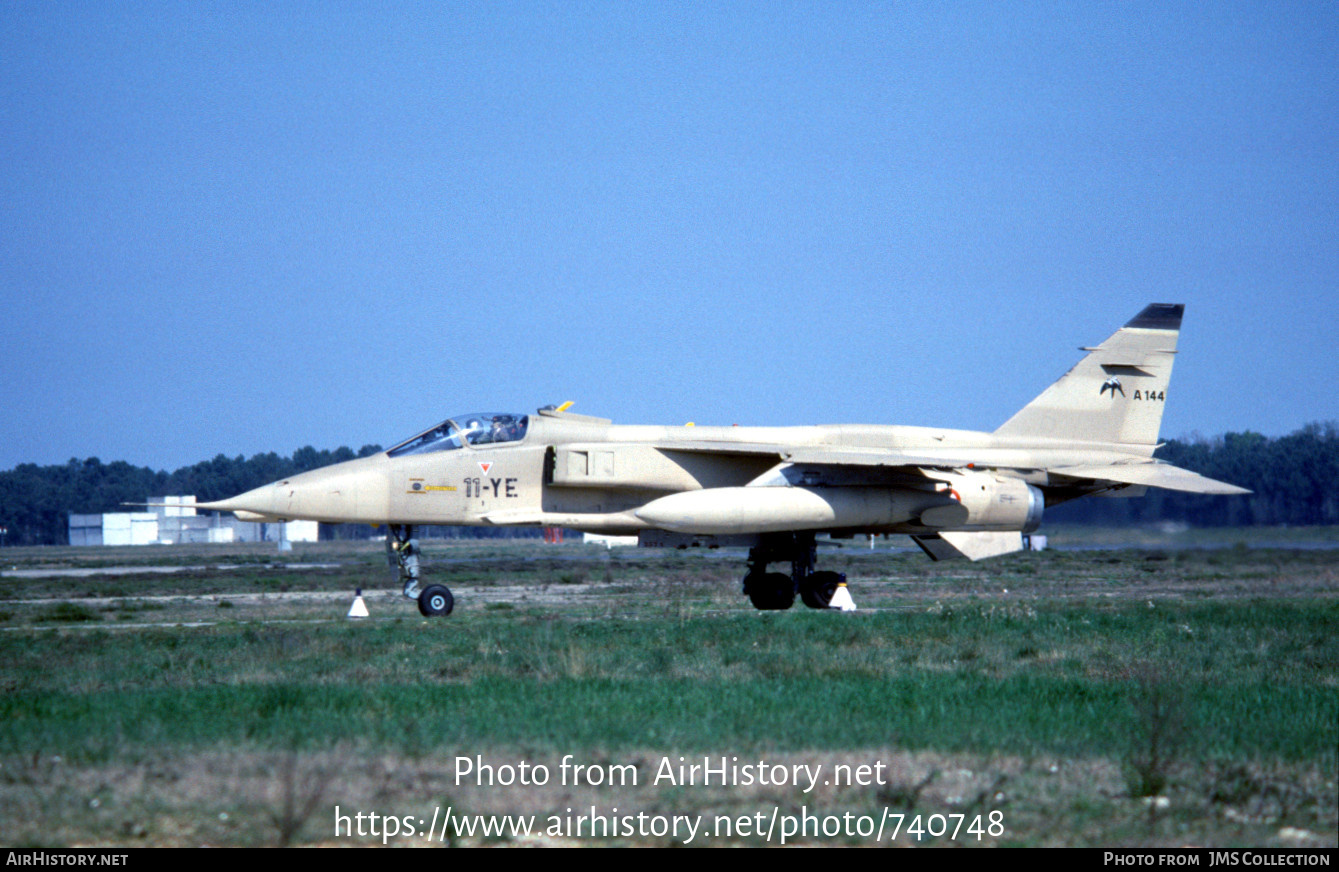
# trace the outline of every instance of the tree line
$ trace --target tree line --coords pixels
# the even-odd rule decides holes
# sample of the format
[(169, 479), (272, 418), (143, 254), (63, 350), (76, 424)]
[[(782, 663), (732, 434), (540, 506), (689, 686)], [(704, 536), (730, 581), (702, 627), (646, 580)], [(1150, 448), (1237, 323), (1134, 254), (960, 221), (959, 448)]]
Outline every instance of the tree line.
[[(1251, 489), (1255, 493), (1241, 497), (1210, 497), (1151, 489), (1140, 499), (1085, 499), (1047, 509), (1046, 520), (1073, 523), (1132, 523), (1174, 520), (1198, 526), (1339, 524), (1339, 429), (1334, 422), (1312, 423), (1287, 436), (1270, 438), (1254, 432), (1230, 433), (1218, 437), (1171, 440), (1157, 450), (1156, 457), (1196, 472)], [(142, 502), (149, 496), (195, 494), (200, 501), (219, 500), (312, 469), (381, 452), (379, 445), (367, 445), (356, 451), (344, 446), (332, 451), (303, 447), (286, 457), (271, 453), (229, 458), (223, 455), (168, 473), (117, 461), (105, 464), (97, 458), (72, 459), (63, 465), (24, 464), (0, 473), (0, 526), (8, 528), (5, 545), (65, 544), (68, 540), (68, 515), (129, 511), (122, 504)], [(539, 532), (528, 528), (443, 528), (429, 533), (441, 536), (534, 536)], [(340, 525), (323, 529), (324, 537), (355, 538), (372, 534), (365, 525)]]
[[(140, 510), (124, 504), (142, 503), (150, 496), (195, 495), (200, 502), (220, 500), (293, 475), (329, 465), (375, 454), (383, 450), (380, 445), (365, 445), (356, 452), (348, 447), (321, 451), (307, 445), (286, 458), (273, 452), (232, 458), (222, 455), (169, 473), (131, 465), (123, 461), (104, 463), (97, 458), (73, 459), (62, 465), (23, 464), (0, 474), (0, 525), (8, 528), (5, 545), (44, 545), (68, 543), (68, 514), (100, 514)], [(430, 536), (539, 536), (539, 531), (502, 528), (446, 528), (423, 531)], [(322, 525), (322, 538), (367, 538), (374, 534), (373, 528), (362, 524)]]
[(22, 464), (9, 471), (0, 472), (0, 526), (8, 527), (7, 545), (65, 544), (68, 540), (68, 515), (144, 511), (123, 504), (144, 502), (147, 497), (195, 494), (200, 501), (223, 499), (276, 480), (325, 465), (377, 453), (381, 447), (369, 444), (356, 452), (348, 448), (319, 451), (309, 446), (296, 450), (290, 458), (271, 453), (229, 458), (223, 455), (168, 473), (119, 461), (103, 464), (98, 458), (72, 459), (63, 465)]

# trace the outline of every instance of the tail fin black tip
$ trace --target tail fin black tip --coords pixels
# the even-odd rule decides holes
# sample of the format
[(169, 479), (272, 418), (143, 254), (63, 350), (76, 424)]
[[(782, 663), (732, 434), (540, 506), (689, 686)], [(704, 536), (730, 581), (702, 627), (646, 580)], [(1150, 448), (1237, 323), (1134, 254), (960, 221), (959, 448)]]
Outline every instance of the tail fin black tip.
[(1124, 326), (1128, 328), (1136, 328), (1174, 330), (1179, 330), (1184, 312), (1184, 304), (1150, 304)]

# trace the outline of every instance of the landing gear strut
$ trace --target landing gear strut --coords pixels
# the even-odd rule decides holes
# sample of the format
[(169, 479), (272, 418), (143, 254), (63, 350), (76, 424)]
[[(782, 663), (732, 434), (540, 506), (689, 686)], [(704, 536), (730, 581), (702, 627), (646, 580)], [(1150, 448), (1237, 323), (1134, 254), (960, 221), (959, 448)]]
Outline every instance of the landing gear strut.
[(432, 585), (419, 590), (419, 547), (412, 525), (388, 525), (388, 534), (386, 538), (387, 557), (394, 579), (403, 585), (403, 596), (417, 601), (421, 614), (427, 617), (449, 615), (453, 609), (454, 599), (449, 589), (442, 585)]
[[(748, 571), (743, 581), (743, 591), (758, 610), (781, 610), (791, 608), (797, 593), (808, 608), (828, 609), (834, 593), (845, 578), (844, 574), (828, 571), (815, 571), (816, 549), (813, 533), (765, 534), (757, 546), (749, 550)], [(772, 562), (790, 562), (792, 567), (791, 575), (766, 571), (767, 564)]]

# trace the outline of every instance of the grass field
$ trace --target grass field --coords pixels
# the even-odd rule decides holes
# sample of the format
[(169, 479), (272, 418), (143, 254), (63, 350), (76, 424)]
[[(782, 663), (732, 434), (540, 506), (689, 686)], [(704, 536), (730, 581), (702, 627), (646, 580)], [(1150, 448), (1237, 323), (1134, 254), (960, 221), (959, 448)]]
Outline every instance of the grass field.
[[(1334, 531), (1140, 531), (1123, 533), (1137, 547), (1021, 554), (979, 564), (930, 562), (918, 553), (850, 547), (820, 552), (820, 565), (848, 573), (859, 613), (755, 612), (739, 594), (741, 552), (672, 552), (516, 543), (427, 544), (425, 574), (457, 593), (456, 614), (429, 622), (392, 590), (380, 550), (371, 544), (319, 543), (280, 557), (268, 546), (113, 549), (5, 549), (0, 593), (0, 842), (12, 845), (381, 843), (381, 837), (335, 837), (336, 807), (426, 821), (440, 808), (482, 816), (566, 814), (567, 809), (712, 819), (757, 815), (979, 816), (1000, 813), (996, 831), (921, 838), (921, 844), (1336, 846), (1339, 710), (1339, 556)], [(815, 786), (654, 783), (662, 763), (724, 756), (823, 772)], [(553, 776), (546, 785), (457, 784), (456, 757), (494, 765), (545, 764)], [(592, 784), (559, 778), (564, 755), (607, 775), (632, 772), (637, 784)], [(441, 842), (592, 843), (590, 836), (481, 836), (455, 831)], [(1118, 531), (1058, 531), (1052, 545), (1119, 546)], [(877, 781), (829, 783), (840, 765), (877, 767)], [(371, 619), (344, 619), (354, 587), (366, 587)], [(674, 844), (684, 839), (652, 834), (595, 838), (598, 843)], [(800, 842), (874, 845), (866, 834), (797, 836)], [(735, 831), (692, 844), (764, 841)], [(423, 844), (427, 839), (397, 836), (391, 844)], [(917, 843), (907, 832), (881, 844)]]

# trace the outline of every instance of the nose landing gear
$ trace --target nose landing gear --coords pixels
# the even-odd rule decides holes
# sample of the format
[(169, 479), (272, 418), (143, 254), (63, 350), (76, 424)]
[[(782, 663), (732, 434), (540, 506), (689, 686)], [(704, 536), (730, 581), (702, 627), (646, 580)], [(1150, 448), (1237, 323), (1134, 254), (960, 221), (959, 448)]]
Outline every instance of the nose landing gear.
[(454, 597), (445, 585), (431, 585), (419, 590), (419, 546), (412, 525), (389, 525), (386, 539), (387, 557), (393, 578), (403, 585), (403, 596), (417, 601), (420, 613), (426, 617), (447, 616), (453, 611)]

